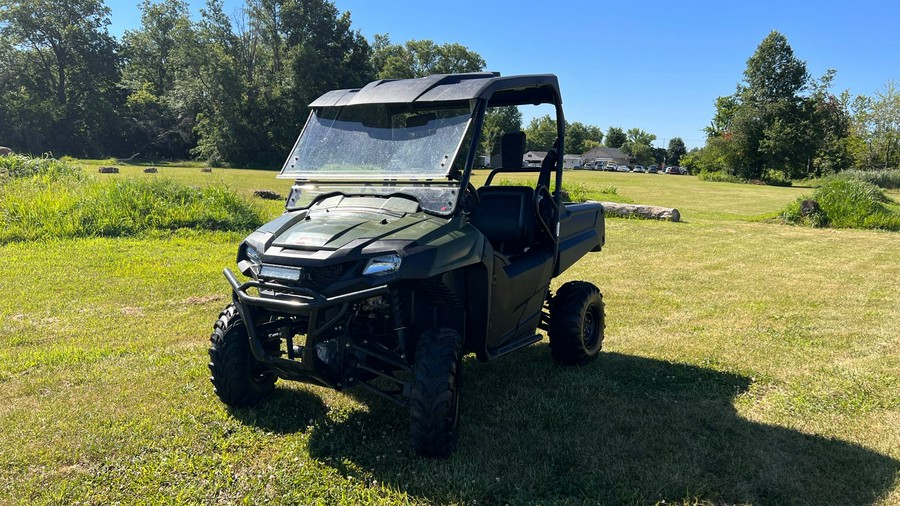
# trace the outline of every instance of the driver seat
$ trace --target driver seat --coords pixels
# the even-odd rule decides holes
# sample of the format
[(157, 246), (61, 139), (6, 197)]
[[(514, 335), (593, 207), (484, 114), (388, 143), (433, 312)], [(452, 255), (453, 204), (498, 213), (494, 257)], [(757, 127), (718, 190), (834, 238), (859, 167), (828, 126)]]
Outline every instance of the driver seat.
[[(471, 216), (470, 222), (485, 235), (495, 250), (509, 256), (524, 253), (532, 244), (534, 239), (535, 195), (534, 188), (523, 186), (484, 186), (477, 190), (480, 204)], [(525, 144), (525, 132), (507, 132), (501, 139), (501, 156), (503, 168), (521, 168)]]
[(489, 241), (495, 249), (509, 256), (523, 253), (532, 245), (534, 238), (534, 219), (535, 213), (534, 200), (534, 189), (530, 187), (508, 186), (489, 186), (478, 189), (480, 205), (473, 213), (470, 221)]

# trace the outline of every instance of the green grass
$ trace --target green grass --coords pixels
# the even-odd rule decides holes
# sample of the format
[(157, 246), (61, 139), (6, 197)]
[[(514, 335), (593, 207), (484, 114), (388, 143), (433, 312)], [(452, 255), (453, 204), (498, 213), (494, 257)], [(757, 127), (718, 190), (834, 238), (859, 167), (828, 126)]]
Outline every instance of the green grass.
[[(588, 185), (586, 182), (564, 182), (562, 186), (563, 191), (568, 193), (568, 202), (584, 202), (589, 200), (618, 202), (625, 203), (631, 203), (628, 199), (619, 195), (616, 187), (611, 185), (605, 186)], [(518, 186), (520, 185), (532, 187), (536, 185), (536, 178), (520, 177), (506, 178), (498, 178), (491, 182), (493, 186)], [(479, 184), (483, 184), (484, 178), (476, 176)], [(555, 190), (555, 184), (551, 183), (550, 191)]]
[(204, 230), (244, 230), (262, 225), (260, 213), (243, 198), (219, 183), (193, 187), (165, 177), (155, 176), (116, 178), (92, 178), (74, 164), (48, 159), (31, 159), (17, 157), (24, 162), (13, 165), (0, 185), (0, 243), (26, 240), (99, 236), (115, 237), (186, 228)]
[[(621, 201), (627, 203), (641, 204), (677, 208), (680, 212), (683, 220), (700, 223), (725, 220), (747, 220), (778, 212), (786, 205), (808, 190), (794, 187), (768, 187), (756, 185), (739, 185), (717, 182), (698, 182), (697, 177), (659, 174), (623, 173), (596, 171), (565, 171), (564, 184), (582, 184), (597, 191), (611, 187), (616, 189), (616, 199), (604, 194), (599, 200)], [(508, 180), (528, 182), (536, 179), (533, 174), (518, 175), (512, 174), (502, 174)], [(490, 171), (484, 170), (475, 172), (472, 183), (477, 186), (485, 180)]]
[(697, 176), (698, 179), (702, 181), (715, 182), (740, 183), (748, 184), (747, 180), (723, 171), (701, 171)]
[[(554, 365), (545, 341), (494, 363), (464, 362), (460, 450), (447, 460), (418, 460), (408, 448), (405, 410), (358, 391), (343, 393), (281, 381), (273, 399), (254, 409), (228, 410), (218, 402), (207, 379), (206, 350), (211, 324), (230, 297), (221, 269), (232, 264), (242, 232), (177, 232), (162, 237), (90, 238), (0, 244), (0, 488), (0, 504), (142, 503), (415, 504), (697, 504), (900, 504), (900, 261), (900, 234), (865, 230), (813, 229), (754, 221), (757, 216), (781, 209), (807, 190), (698, 181), (691, 176), (566, 172), (567, 183), (608, 188), (637, 203), (678, 207), (686, 223), (609, 219), (605, 251), (589, 255), (554, 283), (583, 278), (601, 286), (607, 306), (607, 339), (599, 361), (579, 369)], [(215, 169), (212, 174), (172, 167), (160, 172), (190, 185), (225, 184), (243, 193), (266, 187), (285, 194), (290, 181), (276, 181), (272, 172)], [(120, 175), (96, 175), (100, 180), (150, 176), (125, 165)], [(269, 218), (280, 213), (280, 204), (260, 202)]]

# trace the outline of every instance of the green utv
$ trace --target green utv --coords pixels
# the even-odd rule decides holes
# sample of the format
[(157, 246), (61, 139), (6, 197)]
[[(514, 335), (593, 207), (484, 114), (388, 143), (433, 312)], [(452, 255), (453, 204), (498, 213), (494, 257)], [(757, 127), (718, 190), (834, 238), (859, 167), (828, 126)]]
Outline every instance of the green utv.
[[(549, 283), (590, 251), (599, 251), (605, 240), (604, 209), (596, 203), (563, 203), (561, 196), (564, 119), (556, 75), (501, 76), (489, 72), (372, 82), (361, 89), (331, 91), (319, 97), (279, 177), (295, 179), (283, 214), (248, 236), (239, 246), (236, 266), (250, 280), (242, 282), (227, 268), (224, 273), (233, 290), (233, 303), (222, 312), (214, 326), (209, 352), (212, 383), (219, 398), (229, 406), (253, 405), (271, 393), (278, 377), (337, 389), (360, 387), (409, 408), (411, 442), (418, 455), (446, 456), (456, 448), (462, 358), (469, 353), (486, 362), (543, 340), (537, 329), (547, 330), (552, 358), (563, 364), (584, 364), (598, 355), (604, 336), (604, 307), (601, 293), (590, 282), (566, 282), (552, 295)], [(479, 189), (470, 182), (486, 114), (493, 108), (541, 104), (555, 110), (557, 140), (540, 167), (523, 168), (524, 133), (506, 133), (501, 140), (502, 166), (493, 170)], [(537, 172), (536, 186), (490, 185), (499, 172)]]

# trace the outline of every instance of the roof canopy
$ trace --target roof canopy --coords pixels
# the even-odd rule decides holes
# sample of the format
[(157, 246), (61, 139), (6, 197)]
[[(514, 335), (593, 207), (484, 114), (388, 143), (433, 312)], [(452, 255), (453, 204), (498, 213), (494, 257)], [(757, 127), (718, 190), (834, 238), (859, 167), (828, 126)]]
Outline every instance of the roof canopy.
[(410, 103), (423, 104), (433, 102), (461, 101), (475, 99), (487, 99), (490, 106), (499, 106), (549, 103), (553, 104), (561, 102), (557, 77), (551, 74), (514, 76), (502, 77), (494, 73), (467, 73), (463, 74), (442, 74), (413, 79), (375, 81), (360, 89), (333, 90), (324, 94), (310, 104), (312, 108), (367, 104)]

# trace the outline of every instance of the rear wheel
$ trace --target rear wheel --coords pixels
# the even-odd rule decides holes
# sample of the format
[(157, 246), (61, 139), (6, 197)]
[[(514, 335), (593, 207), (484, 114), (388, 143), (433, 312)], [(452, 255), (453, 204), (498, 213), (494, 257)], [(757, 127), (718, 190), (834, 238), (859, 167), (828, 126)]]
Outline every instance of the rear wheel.
[(459, 411), (459, 388), (462, 362), (461, 337), (457, 331), (447, 328), (429, 329), (419, 338), (415, 358), (410, 404), (410, 433), (413, 447), (417, 454), (428, 457), (445, 457), (456, 449)]
[(583, 365), (594, 359), (601, 348), (604, 336), (605, 318), (602, 295), (597, 287), (590, 283), (581, 281), (574, 281), (563, 284), (551, 300), (549, 334), (551, 354), (556, 361), (568, 365)]
[(251, 352), (246, 329), (243, 321), (234, 305), (229, 305), (222, 312), (214, 325), (209, 351), (211, 379), (216, 394), (224, 404), (237, 407), (255, 404), (262, 400), (272, 392), (277, 378), (275, 374), (254, 358)]

